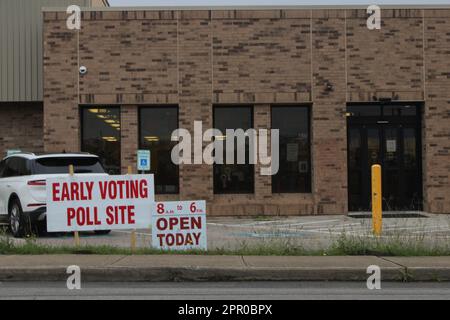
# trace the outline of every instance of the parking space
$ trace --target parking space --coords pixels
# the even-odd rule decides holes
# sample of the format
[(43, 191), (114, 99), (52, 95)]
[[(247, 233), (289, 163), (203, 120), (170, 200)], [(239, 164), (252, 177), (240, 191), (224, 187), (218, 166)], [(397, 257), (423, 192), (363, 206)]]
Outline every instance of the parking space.
[[(327, 246), (330, 242), (343, 234), (350, 235), (371, 237), (371, 219), (365, 218), (354, 218), (347, 216), (340, 215), (336, 216), (315, 216), (276, 218), (208, 218), (208, 248), (213, 249), (231, 249), (258, 244), (274, 242), (296, 244), (311, 248), (317, 248)], [(402, 235), (410, 237), (430, 238), (434, 241), (448, 241), (450, 237), (450, 215), (431, 215), (427, 214), (426, 217), (414, 218), (387, 218), (383, 220), (383, 236)], [(92, 233), (81, 233), (81, 241), (82, 245), (108, 245), (127, 248), (130, 244), (131, 229), (123, 231), (114, 231), (107, 235), (96, 235)], [(72, 234), (60, 234), (41, 237), (35, 240), (39, 243), (49, 245), (74, 245)], [(151, 243), (151, 229), (137, 230), (137, 247), (149, 247)], [(22, 239), (13, 241), (24, 242)]]

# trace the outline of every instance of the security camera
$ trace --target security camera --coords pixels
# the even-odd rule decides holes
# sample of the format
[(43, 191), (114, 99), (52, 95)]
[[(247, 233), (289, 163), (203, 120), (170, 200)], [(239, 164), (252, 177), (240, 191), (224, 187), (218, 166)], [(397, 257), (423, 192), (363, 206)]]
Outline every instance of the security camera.
[(87, 73), (87, 67), (83, 66), (82, 65), (79, 69), (80, 74), (83, 75)]

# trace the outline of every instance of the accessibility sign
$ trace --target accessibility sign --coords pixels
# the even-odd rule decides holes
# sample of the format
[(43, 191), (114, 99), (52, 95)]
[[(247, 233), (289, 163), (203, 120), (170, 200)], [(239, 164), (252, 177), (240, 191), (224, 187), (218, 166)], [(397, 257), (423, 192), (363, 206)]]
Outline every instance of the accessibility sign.
[(151, 167), (150, 152), (150, 150), (138, 150), (137, 155), (137, 167), (138, 171), (150, 171)]

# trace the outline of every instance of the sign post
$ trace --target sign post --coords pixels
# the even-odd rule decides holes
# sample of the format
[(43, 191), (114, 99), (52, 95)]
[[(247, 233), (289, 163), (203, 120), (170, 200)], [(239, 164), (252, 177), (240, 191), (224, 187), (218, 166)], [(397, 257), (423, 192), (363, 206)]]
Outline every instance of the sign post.
[[(131, 253), (135, 253), (136, 247), (136, 231), (134, 228), (131, 233), (131, 237), (130, 242)], [(128, 175), (132, 175), (132, 167), (130, 166), (128, 166)]]
[(156, 202), (152, 211), (152, 246), (157, 249), (164, 250), (191, 250), (195, 249), (202, 250), (207, 250), (206, 215), (206, 205), (205, 201), (184, 201), (180, 202)]
[(373, 165), (372, 168), (372, 214), (373, 232), (376, 236), (380, 236), (382, 232), (382, 197), (381, 178), (382, 180), (381, 173), (381, 165)]

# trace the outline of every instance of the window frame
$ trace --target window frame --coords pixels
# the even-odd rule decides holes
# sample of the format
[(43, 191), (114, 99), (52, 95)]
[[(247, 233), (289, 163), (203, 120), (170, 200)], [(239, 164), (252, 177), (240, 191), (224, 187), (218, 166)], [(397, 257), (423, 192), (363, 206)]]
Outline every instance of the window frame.
[[(176, 118), (177, 128), (178, 130), (180, 127), (180, 108), (178, 104), (169, 104), (165, 105), (157, 104), (155, 105), (142, 105), (138, 106), (138, 132), (137, 136), (138, 148), (139, 150), (144, 149), (141, 139), (142, 131), (141, 121), (142, 117), (142, 110), (145, 109), (160, 108), (158, 109), (169, 108), (174, 108), (177, 114)], [(160, 195), (180, 195), (180, 189), (181, 184), (180, 177), (180, 165), (175, 165), (177, 169), (178, 180), (177, 191), (175, 192), (157, 192), (156, 187), (156, 180), (155, 183), (155, 194)]]
[[(313, 171), (312, 154), (313, 150), (312, 137), (312, 104), (308, 103), (292, 103), (288, 104), (270, 104), (270, 129), (277, 129), (273, 127), (273, 110), (277, 108), (305, 108), (307, 112), (307, 127), (308, 137), (307, 142), (309, 146), (308, 159), (309, 164), (308, 173), (309, 185), (306, 192), (294, 191), (288, 191), (278, 192), (274, 190), (274, 184), (273, 182), (276, 175), (271, 175), (271, 194), (293, 194), (308, 195), (313, 194)], [(280, 163), (281, 166), (281, 160)]]
[[(112, 105), (98, 104), (79, 104), (79, 119), (80, 123), (79, 138), (79, 150), (83, 152), (84, 138), (83, 140), (84, 132), (84, 119), (83, 114), (84, 110), (93, 109), (119, 109), (119, 117), (121, 129), (119, 132), (119, 146), (120, 150), (119, 155), (119, 174), (121, 173), (122, 161), (122, 105), (116, 105), (110, 104)], [(109, 174), (100, 156), (99, 157), (100, 163), (107, 173)]]
[[(256, 191), (255, 184), (256, 180), (255, 176), (256, 168), (254, 164), (246, 164), (252, 166), (251, 191), (249, 192), (245, 191), (221, 192), (216, 191), (216, 179), (215, 170), (216, 166), (226, 165), (226, 159), (224, 159), (224, 164), (213, 164), (212, 168), (213, 172), (212, 171), (213, 181), (213, 194), (221, 196), (222, 195), (226, 196), (227, 195), (255, 195), (255, 189)], [(254, 118), (255, 104), (213, 104), (212, 117), (212, 121), (214, 129), (218, 129), (215, 122), (216, 109), (223, 108), (250, 108), (250, 121), (251, 125), (249, 129), (255, 129)], [(226, 152), (226, 142), (224, 145), (224, 152)], [(225, 134), (225, 132), (222, 133)]]

